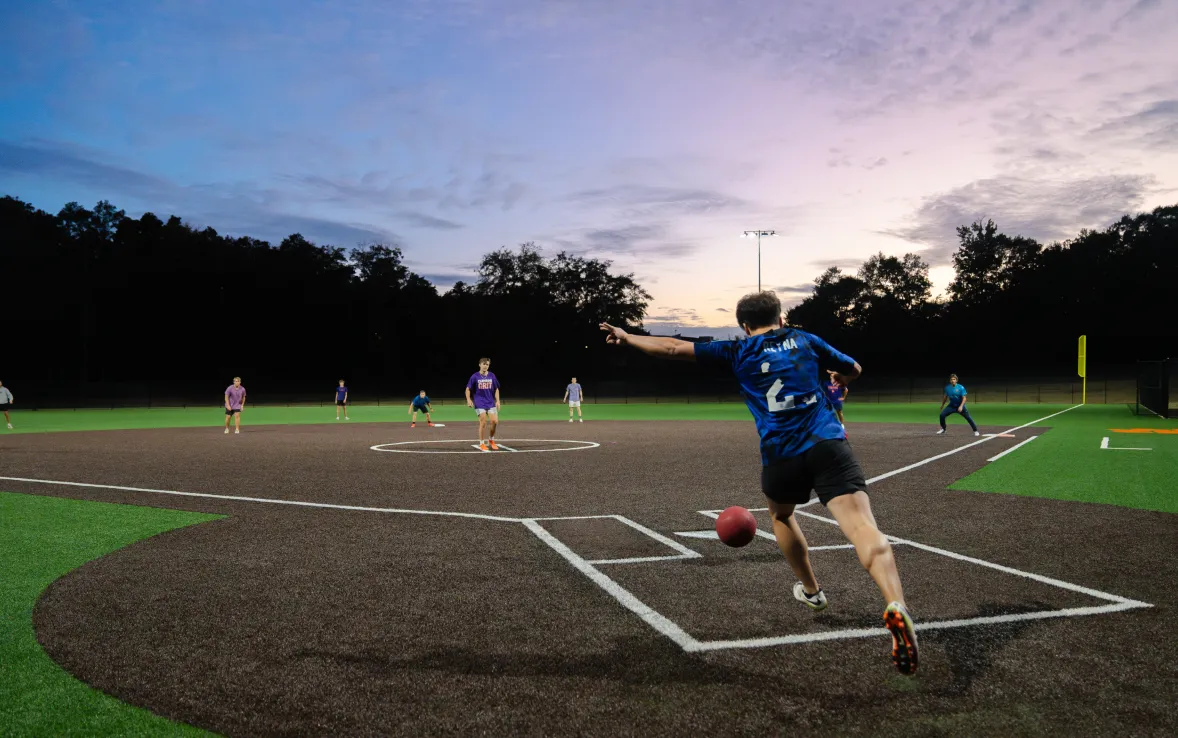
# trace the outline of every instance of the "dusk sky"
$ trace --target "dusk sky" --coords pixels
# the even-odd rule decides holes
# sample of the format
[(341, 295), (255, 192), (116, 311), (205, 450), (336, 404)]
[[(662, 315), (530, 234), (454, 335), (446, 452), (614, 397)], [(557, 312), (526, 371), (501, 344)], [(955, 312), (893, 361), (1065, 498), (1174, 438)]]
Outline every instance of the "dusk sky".
[(783, 236), (763, 241), (763, 283), (796, 304), (822, 269), (833, 264), (853, 270), (870, 254), (917, 251), (929, 262), (938, 291), (950, 281), (956, 226), (988, 216), (1005, 232), (1051, 242), (1178, 198), (1178, 1), (774, 2), (767, 0), (514, 0), (86, 2), (5, 2), (0, 10), (0, 190), (54, 213), (66, 202), (108, 200), (132, 214), (178, 215), (194, 225), (273, 241), (297, 231), (315, 242), (350, 247), (375, 239), (403, 246), (409, 266), (445, 290), (457, 279), (470, 281), (481, 254), (533, 240), (550, 256), (563, 249), (607, 259), (634, 275), (653, 295), (647, 328), (717, 334), (732, 333), (734, 301), (756, 286), (756, 245), (741, 230), (771, 227)]

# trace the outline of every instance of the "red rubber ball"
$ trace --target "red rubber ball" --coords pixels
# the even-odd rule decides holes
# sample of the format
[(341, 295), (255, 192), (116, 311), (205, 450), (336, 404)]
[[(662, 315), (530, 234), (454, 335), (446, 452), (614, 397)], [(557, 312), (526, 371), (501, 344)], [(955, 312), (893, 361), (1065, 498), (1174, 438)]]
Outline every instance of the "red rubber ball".
[(748, 509), (738, 506), (731, 506), (721, 512), (716, 521), (716, 531), (720, 540), (727, 545), (733, 547), (742, 547), (752, 541), (755, 536), (757, 527), (755, 517)]

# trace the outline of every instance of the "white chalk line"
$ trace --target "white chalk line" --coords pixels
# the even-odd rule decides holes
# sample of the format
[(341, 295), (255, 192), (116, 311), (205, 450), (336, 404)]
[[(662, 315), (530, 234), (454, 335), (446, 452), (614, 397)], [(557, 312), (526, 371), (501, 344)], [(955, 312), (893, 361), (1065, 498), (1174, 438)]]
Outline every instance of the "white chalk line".
[[(471, 451), (454, 451), (389, 448), (395, 446), (404, 446), (426, 444), (453, 443), (460, 443), (473, 444), (472, 447), (478, 449), (479, 439), (425, 439), (372, 445), (369, 450), (392, 453), (427, 454), (462, 454), (485, 453), (481, 450)], [(521, 442), (582, 444), (565, 448), (527, 449), (520, 450), (505, 447), (500, 443), (500, 447), (510, 451), (523, 453), (561, 452), (587, 450), (600, 447), (600, 443), (582, 440), (554, 439), (507, 439), (513, 443)]]
[[(1118, 603), (1104, 605), (970, 618), (939, 621), (915, 622), (915, 630), (928, 631), (984, 625), (995, 625), (1007, 623), (1069, 617), (1089, 616), (1110, 613), (1151, 606), (1143, 603)], [(825, 641), (888, 636), (889, 632), (884, 627), (827, 631), (772, 637), (712, 641), (696, 641), (695, 646), (684, 648), (691, 652), (699, 652), (742, 648), (746, 649), (799, 644)]]
[(1139, 451), (1152, 451), (1152, 448), (1117, 447), (1109, 447), (1110, 437), (1103, 437), (1100, 447), (1103, 450), (1116, 450)]
[(1014, 446), (1003, 451), (994, 456), (987, 459), (988, 462), (993, 462), (1011, 453), (1021, 447), (1030, 443), (1040, 436), (1032, 436), (1020, 442)]
[(503, 522), (521, 523), (525, 519), (471, 513), (357, 506), (326, 503), (204, 493), (186, 492), (125, 486), (1, 476), (0, 480), (72, 487), (108, 489), (123, 491), (151, 493), (177, 496), (306, 507), (354, 511), (458, 517), (480, 519)]
[(685, 651), (697, 650), (698, 641), (675, 623), (647, 605), (611, 578), (600, 571), (541, 526), (536, 520), (529, 519), (521, 521), (529, 530), (564, 558), (575, 568), (604, 590), (624, 607), (632, 612), (656, 631), (673, 641)]
[[(896, 475), (919, 467), (993, 440), (995, 437), (984, 437), (977, 441), (972, 442), (948, 451), (897, 469), (890, 471), (867, 480), (868, 485)], [(1066, 409), (1002, 432), (1003, 433), (1011, 433), (1031, 426), (1075, 409), (1083, 405), (1076, 405)]]

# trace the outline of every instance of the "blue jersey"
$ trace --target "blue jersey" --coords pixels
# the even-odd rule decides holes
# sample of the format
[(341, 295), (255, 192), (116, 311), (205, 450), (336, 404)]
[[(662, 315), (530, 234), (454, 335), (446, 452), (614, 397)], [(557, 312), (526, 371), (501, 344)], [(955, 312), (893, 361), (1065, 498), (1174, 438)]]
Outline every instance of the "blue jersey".
[(336, 389), (337, 398), (337, 402), (342, 402), (345, 398), (348, 392), (347, 386), (338, 386)]
[(726, 368), (734, 374), (760, 434), (763, 465), (798, 456), (822, 440), (846, 438), (846, 434), (833, 410), (831, 403), (826, 400), (820, 374), (829, 368), (846, 373), (854, 370), (854, 359), (838, 351), (818, 337), (791, 327), (787, 327), (738, 341), (719, 341), (697, 344), (694, 352), (701, 365)]
[(430, 403), (430, 400), (428, 396), (424, 397), (418, 396), (413, 397), (412, 403), (413, 407), (425, 409)]
[(967, 394), (965, 387), (959, 383), (955, 385), (951, 384), (945, 386), (944, 392), (948, 399), (949, 406), (953, 408), (959, 408)]

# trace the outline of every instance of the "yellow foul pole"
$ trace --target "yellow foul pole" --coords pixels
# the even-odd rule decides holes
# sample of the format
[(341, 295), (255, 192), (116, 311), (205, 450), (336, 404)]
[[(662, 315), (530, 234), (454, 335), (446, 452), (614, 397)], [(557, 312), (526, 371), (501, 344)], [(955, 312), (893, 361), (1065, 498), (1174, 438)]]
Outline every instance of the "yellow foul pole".
[(1086, 335), (1079, 336), (1078, 351), (1078, 373), (1082, 380), (1082, 404), (1086, 404)]

